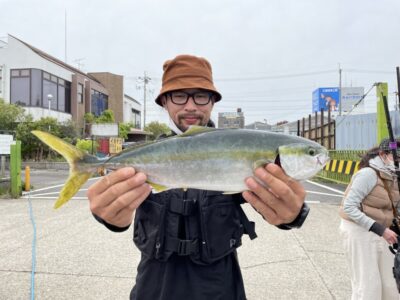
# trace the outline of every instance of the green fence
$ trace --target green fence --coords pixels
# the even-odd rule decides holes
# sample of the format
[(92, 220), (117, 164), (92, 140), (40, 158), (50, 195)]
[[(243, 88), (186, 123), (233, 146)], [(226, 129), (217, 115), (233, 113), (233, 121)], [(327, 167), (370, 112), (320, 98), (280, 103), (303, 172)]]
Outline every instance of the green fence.
[(338, 183), (345, 184), (349, 183), (353, 174), (358, 170), (358, 166), (362, 155), (367, 151), (364, 150), (330, 150), (329, 155), (331, 160), (325, 167), (317, 176), (324, 179)]

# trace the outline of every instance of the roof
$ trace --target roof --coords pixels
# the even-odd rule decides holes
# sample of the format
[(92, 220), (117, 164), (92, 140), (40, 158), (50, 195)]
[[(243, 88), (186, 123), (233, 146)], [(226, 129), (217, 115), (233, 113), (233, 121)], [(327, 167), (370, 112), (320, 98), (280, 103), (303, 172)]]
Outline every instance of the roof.
[(125, 97), (130, 100), (134, 102), (136, 102), (136, 103), (141, 105), (141, 103), (137, 101), (137, 100), (130, 96), (126, 94), (124, 94), (124, 98)]
[(145, 131), (139, 130), (141, 129), (131, 128), (129, 132), (128, 131), (128, 136), (129, 134), (136, 135), (153, 135), (153, 133)]
[(97, 79), (92, 76), (87, 74), (76, 68), (52, 56), (37, 48), (9, 34), (9, 36), (17, 40), (29, 48), (37, 54), (49, 61), (50, 61), (56, 64), (76, 73), (79, 73), (92, 80), (97, 82), (97, 83), (101, 84)]

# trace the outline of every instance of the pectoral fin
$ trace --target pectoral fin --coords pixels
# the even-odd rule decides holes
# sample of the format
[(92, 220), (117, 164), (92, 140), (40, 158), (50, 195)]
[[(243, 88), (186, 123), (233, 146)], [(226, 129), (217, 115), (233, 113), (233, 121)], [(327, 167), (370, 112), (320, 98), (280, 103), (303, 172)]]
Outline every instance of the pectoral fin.
[(257, 169), (259, 167), (263, 167), (267, 164), (269, 163), (273, 163), (273, 161), (268, 159), (260, 159), (262, 160), (258, 160), (253, 163), (253, 170)]
[(147, 181), (152, 187), (156, 192), (161, 192), (165, 191), (169, 189), (170, 188), (162, 185), (161, 185), (148, 181)]

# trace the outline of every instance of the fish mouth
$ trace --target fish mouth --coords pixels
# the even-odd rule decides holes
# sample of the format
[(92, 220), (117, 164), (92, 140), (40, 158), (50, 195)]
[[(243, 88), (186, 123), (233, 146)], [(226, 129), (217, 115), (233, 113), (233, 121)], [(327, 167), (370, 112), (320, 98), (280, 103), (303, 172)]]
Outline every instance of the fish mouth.
[(328, 161), (329, 163), (330, 159), (329, 155), (321, 154), (320, 154), (316, 156), (317, 162), (319, 165), (324, 166)]
[(278, 154), (275, 159), (274, 163), (278, 165), (279, 167), (283, 167), (281, 166), (280, 155)]

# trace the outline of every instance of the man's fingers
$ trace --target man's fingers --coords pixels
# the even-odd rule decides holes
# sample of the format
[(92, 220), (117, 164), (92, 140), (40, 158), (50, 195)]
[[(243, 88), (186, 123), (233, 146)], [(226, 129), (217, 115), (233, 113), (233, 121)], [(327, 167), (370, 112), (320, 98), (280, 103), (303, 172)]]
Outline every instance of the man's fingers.
[(245, 180), (245, 182), (252, 192), (260, 198), (260, 201), (272, 208), (275, 211), (277, 211), (283, 207), (283, 203), (282, 202), (276, 194), (269, 188), (267, 189), (259, 183), (252, 177), (250, 177)]
[[(265, 183), (271, 190), (276, 197), (281, 199), (284, 201), (290, 201), (295, 195), (293, 188), (299, 183), (289, 180), (289, 177), (285, 175), (280, 167), (276, 165), (272, 164), (268, 164), (265, 168), (257, 168), (255, 171), (255, 175)], [(299, 192), (303, 190), (300, 188)]]
[(280, 224), (280, 222), (276, 212), (273, 208), (266, 204), (258, 197), (253, 193), (249, 191), (244, 191), (242, 194), (243, 198), (249, 203), (250, 203), (255, 210), (262, 215), (265, 220), (271, 224)]
[(145, 183), (140, 186), (121, 195), (107, 207), (107, 211), (109, 211), (109, 217), (114, 218), (123, 211), (127, 209), (132, 212), (134, 210), (145, 200), (151, 191), (151, 186)]
[(116, 171), (115, 171), (108, 175), (103, 177), (92, 185), (91, 186), (88, 191), (88, 198), (92, 194), (101, 194), (111, 186), (118, 182), (123, 181), (135, 175), (135, 171), (134, 169), (130, 167), (125, 167), (127, 168), (122, 168)]
[(98, 196), (98, 202), (101, 203), (101, 206), (105, 207), (109, 205), (125, 193), (142, 185), (146, 182), (146, 175), (143, 173), (136, 173), (133, 177), (126, 179), (123, 181), (118, 182), (111, 186), (106, 190)]
[(275, 164), (271, 163), (266, 165), (264, 169), (270, 173), (281, 181), (290, 187), (295, 193), (303, 191), (303, 187), (300, 182), (297, 181), (290, 177), (285, 174), (282, 168)]

